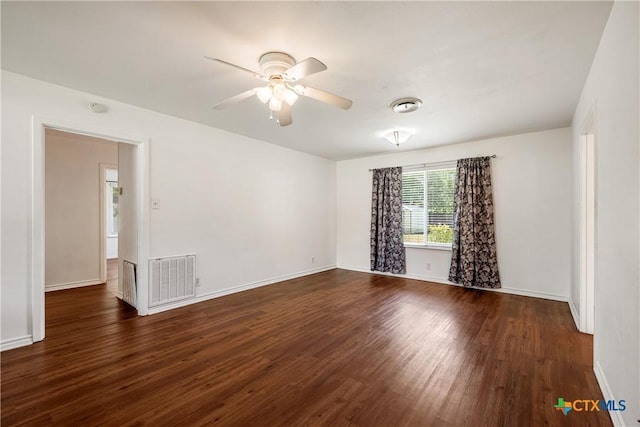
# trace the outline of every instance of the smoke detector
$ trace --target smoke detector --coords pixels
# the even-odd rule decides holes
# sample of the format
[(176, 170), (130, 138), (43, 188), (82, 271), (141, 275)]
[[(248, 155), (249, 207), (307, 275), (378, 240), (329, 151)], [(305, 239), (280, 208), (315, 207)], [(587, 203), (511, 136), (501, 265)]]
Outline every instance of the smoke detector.
[(107, 108), (105, 104), (97, 103), (98, 102), (93, 102), (89, 104), (89, 109), (95, 113), (101, 113), (105, 112)]
[(405, 98), (401, 98), (394, 101), (390, 104), (390, 108), (397, 113), (407, 113), (415, 111), (422, 105), (422, 101), (420, 99), (413, 97), (409, 97)]

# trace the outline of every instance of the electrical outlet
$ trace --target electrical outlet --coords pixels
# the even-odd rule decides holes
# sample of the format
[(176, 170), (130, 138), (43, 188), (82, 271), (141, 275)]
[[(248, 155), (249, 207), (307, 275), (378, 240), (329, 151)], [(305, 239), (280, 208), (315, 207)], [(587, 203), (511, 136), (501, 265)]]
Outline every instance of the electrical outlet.
[(426, 263), (426, 270), (431, 270), (431, 263)]
[(200, 285), (200, 278), (196, 278), (195, 283), (196, 287), (199, 287)]
[(311, 263), (314, 264), (315, 264), (315, 257), (312, 257), (311, 259)]

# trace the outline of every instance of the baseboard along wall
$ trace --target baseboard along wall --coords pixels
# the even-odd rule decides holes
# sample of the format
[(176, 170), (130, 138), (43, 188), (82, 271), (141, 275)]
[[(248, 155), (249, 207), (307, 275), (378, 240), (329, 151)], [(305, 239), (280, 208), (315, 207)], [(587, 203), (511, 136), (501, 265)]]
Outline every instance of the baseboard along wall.
[(90, 286), (105, 283), (98, 278), (88, 280), (56, 284), (45, 285), (45, 292), (48, 292), (60, 290), (77, 288), (86, 286)]
[[(410, 274), (396, 274), (374, 271), (357, 267), (345, 265), (338, 265), (337, 268), (365, 273), (389, 276), (403, 278), (418, 280), (453, 286), (457, 286), (461, 287), (462, 285), (454, 283), (442, 278)], [(523, 296), (538, 298), (564, 302), (568, 302), (569, 300), (568, 296), (559, 295), (527, 290), (504, 287), (499, 289), (482, 288), (478, 288), (486, 291), (504, 293)]]

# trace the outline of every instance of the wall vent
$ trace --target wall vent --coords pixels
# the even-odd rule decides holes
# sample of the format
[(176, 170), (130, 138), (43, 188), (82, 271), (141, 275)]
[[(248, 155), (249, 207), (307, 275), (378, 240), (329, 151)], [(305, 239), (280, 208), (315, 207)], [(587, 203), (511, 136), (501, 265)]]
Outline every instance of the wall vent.
[(123, 260), (123, 300), (135, 308), (136, 306), (137, 287), (136, 274), (136, 264), (126, 260)]
[(196, 259), (195, 255), (186, 255), (182, 256), (159, 258), (150, 260), (150, 307), (151, 307), (189, 298), (195, 296), (196, 266)]

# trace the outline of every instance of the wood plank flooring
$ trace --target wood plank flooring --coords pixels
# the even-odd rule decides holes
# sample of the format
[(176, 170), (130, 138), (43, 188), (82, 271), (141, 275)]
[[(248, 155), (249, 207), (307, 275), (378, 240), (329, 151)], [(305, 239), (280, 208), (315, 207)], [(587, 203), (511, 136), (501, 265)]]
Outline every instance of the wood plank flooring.
[(607, 412), (571, 412), (566, 416), (552, 408), (558, 399), (603, 399), (592, 371), (592, 337), (576, 332), (566, 303), (474, 290), (343, 270), (332, 270), (146, 317), (137, 317), (134, 311), (112, 296), (105, 285), (46, 293), (46, 339), (29, 347), (2, 352), (1, 426), (25, 425), (98, 426), (144, 425), (163, 426), (217, 425), (226, 426), (587, 426), (611, 426)]
[(118, 292), (118, 259), (107, 259), (107, 280), (106, 284), (109, 291), (113, 296), (117, 296)]

